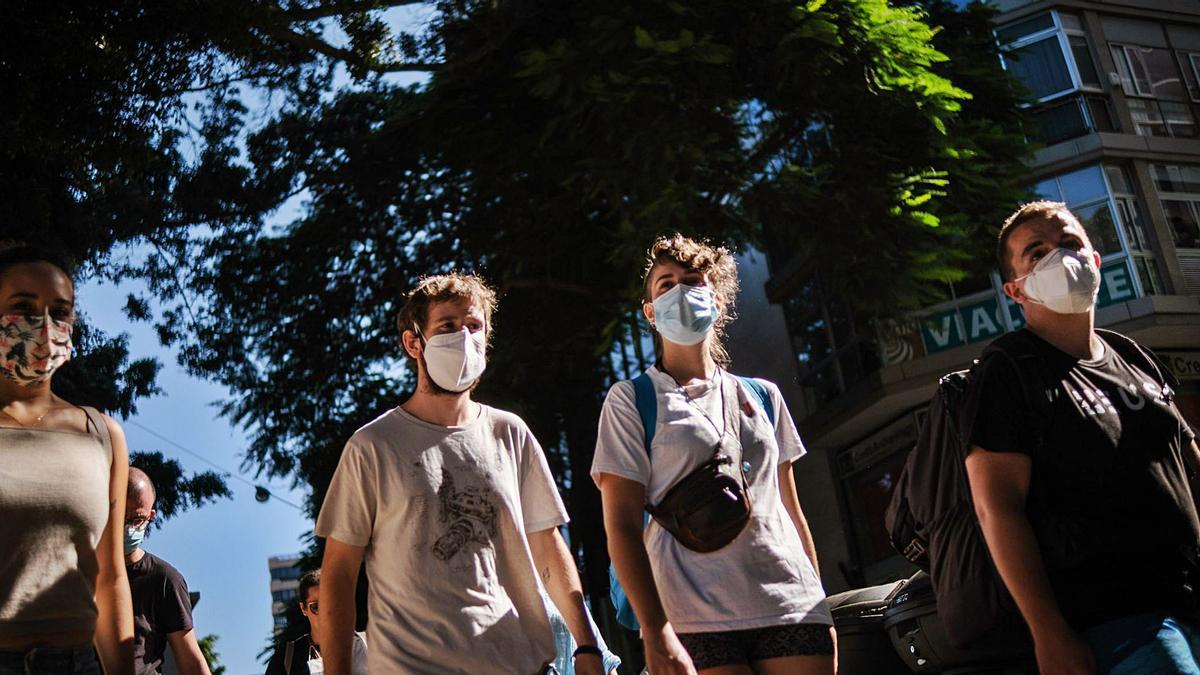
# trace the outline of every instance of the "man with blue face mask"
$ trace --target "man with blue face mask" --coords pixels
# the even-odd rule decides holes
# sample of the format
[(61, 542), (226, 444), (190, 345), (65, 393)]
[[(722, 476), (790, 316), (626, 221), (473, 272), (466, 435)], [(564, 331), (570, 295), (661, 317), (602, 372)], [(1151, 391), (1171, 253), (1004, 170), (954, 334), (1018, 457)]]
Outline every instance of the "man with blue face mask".
[(170, 645), (179, 674), (184, 675), (210, 675), (209, 668), (196, 640), (192, 619), (192, 606), (186, 580), (173, 566), (141, 548), (148, 530), (157, 515), (155, 510), (156, 490), (148, 475), (138, 468), (129, 467), (126, 507), (125, 540), (126, 571), (129, 581), (134, 612), (135, 638), (134, 642), (135, 672), (139, 675), (150, 675), (159, 672), (164, 661), (166, 647)]
[(999, 338), (972, 371), (966, 408), (967, 472), (977, 515), (993, 561), (1031, 633), (1041, 673), (1200, 673), (1200, 520), (1197, 516), (1195, 478), (1200, 462), (1195, 435), (1173, 403), (1174, 379), (1152, 354), (1127, 337), (1095, 328), (1095, 302), (1100, 280), (1100, 258), (1078, 220), (1060, 203), (1034, 202), (1013, 213), (1001, 230), (997, 255), (1006, 294), (1023, 308), (1027, 327)]

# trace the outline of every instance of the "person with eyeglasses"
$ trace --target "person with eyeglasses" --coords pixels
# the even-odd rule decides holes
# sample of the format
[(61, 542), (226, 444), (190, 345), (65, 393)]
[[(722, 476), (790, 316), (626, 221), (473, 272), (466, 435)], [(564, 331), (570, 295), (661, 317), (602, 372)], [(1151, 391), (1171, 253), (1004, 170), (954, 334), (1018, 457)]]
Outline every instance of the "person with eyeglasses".
[(179, 675), (210, 675), (210, 670), (196, 639), (192, 618), (192, 604), (186, 580), (174, 566), (141, 548), (148, 530), (157, 515), (155, 508), (156, 490), (148, 475), (136, 467), (130, 467), (127, 491), (124, 545), (126, 568), (132, 599), (135, 635), (134, 646), (134, 662), (136, 675), (152, 675), (159, 672), (164, 662), (166, 647), (170, 646)]
[[(317, 638), (320, 633), (321, 620), (319, 595), (320, 591), (321, 570), (317, 569), (305, 573), (300, 579), (299, 592), (299, 608), (310, 624), (311, 632), (286, 643), (277, 650), (268, 664), (266, 675), (319, 675), (325, 671)], [(361, 632), (354, 632), (353, 637), (351, 664), (352, 675), (367, 675), (367, 658), (365, 634)]]

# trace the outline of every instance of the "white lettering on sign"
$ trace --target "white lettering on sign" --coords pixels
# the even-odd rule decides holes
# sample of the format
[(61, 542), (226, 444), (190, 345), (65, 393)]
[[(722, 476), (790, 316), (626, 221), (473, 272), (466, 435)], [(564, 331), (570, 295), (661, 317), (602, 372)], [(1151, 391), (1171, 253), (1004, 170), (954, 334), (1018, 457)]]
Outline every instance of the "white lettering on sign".
[(990, 316), (985, 306), (978, 306), (972, 312), (970, 334), (974, 340), (982, 336), (994, 334), (1000, 332)]
[(1110, 299), (1114, 302), (1134, 297), (1133, 289), (1130, 285), (1127, 269), (1123, 266), (1102, 273)]
[(952, 315), (948, 314), (942, 317), (941, 324), (941, 330), (936, 329), (931, 323), (927, 323), (926, 326), (931, 336), (938, 347), (946, 347), (950, 341), (953, 328), (952, 319)]

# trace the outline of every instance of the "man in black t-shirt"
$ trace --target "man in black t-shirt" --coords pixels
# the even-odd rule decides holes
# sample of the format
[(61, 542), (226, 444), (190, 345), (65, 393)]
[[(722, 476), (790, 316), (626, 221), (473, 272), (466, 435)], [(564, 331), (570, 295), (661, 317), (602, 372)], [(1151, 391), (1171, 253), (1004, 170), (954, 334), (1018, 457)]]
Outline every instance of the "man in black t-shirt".
[(1006, 294), (1023, 307), (1027, 328), (998, 339), (977, 365), (971, 377), (966, 413), (969, 448), (966, 465), (975, 506), (992, 558), (1031, 631), (1041, 673), (1148, 672), (1196, 672), (1200, 641), (1196, 591), (1200, 582), (1200, 522), (1197, 517), (1195, 478), (1200, 462), (1195, 436), (1172, 401), (1172, 383), (1153, 357), (1128, 338), (1094, 329), (1094, 303), (1099, 285), (1099, 258), (1078, 220), (1061, 203), (1035, 202), (1016, 211), (1002, 227), (997, 254)]
[(156, 495), (155, 488), (147, 475), (137, 468), (129, 467), (125, 539), (126, 568), (131, 591), (135, 631), (135, 672), (139, 675), (149, 675), (160, 672), (167, 644), (171, 646), (178, 672), (182, 675), (210, 675), (209, 668), (196, 640), (192, 622), (192, 607), (186, 582), (174, 567), (141, 548), (147, 529), (156, 516), (154, 506)]

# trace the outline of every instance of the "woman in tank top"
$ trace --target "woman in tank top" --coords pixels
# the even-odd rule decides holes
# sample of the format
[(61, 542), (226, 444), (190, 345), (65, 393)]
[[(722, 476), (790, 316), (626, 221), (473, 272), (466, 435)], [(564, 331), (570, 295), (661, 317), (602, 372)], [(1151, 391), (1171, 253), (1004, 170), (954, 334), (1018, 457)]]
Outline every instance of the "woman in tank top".
[[(724, 326), (730, 321), (738, 287), (736, 265), (729, 251), (678, 235), (655, 242), (648, 255), (642, 309), (654, 332), (656, 364), (635, 380), (615, 383), (604, 402), (591, 474), (600, 489), (613, 566), (640, 624), (648, 668), (655, 674), (832, 674), (835, 668), (833, 624), (821, 585), (812, 538), (798, 499), (791, 463), (805, 453), (778, 387), (766, 380), (735, 377), (724, 369), (730, 360), (722, 344)], [(735, 517), (709, 523), (732, 523), (709, 529), (710, 534), (678, 526), (692, 504), (671, 513), (671, 505), (701, 499), (749, 504), (734, 510)], [(719, 481), (687, 480), (712, 475), (711, 465), (724, 467)], [(643, 514), (649, 504), (657, 514), (644, 528)], [(685, 480), (684, 494), (671, 491)]]
[(107, 675), (133, 675), (133, 618), (123, 556), (123, 543), (128, 455), (122, 430), (110, 417), (61, 399), (50, 389), (54, 371), (69, 359), (75, 312), (73, 283), (64, 265), (45, 252), (25, 245), (0, 250), (0, 675), (98, 675), (101, 662)]

